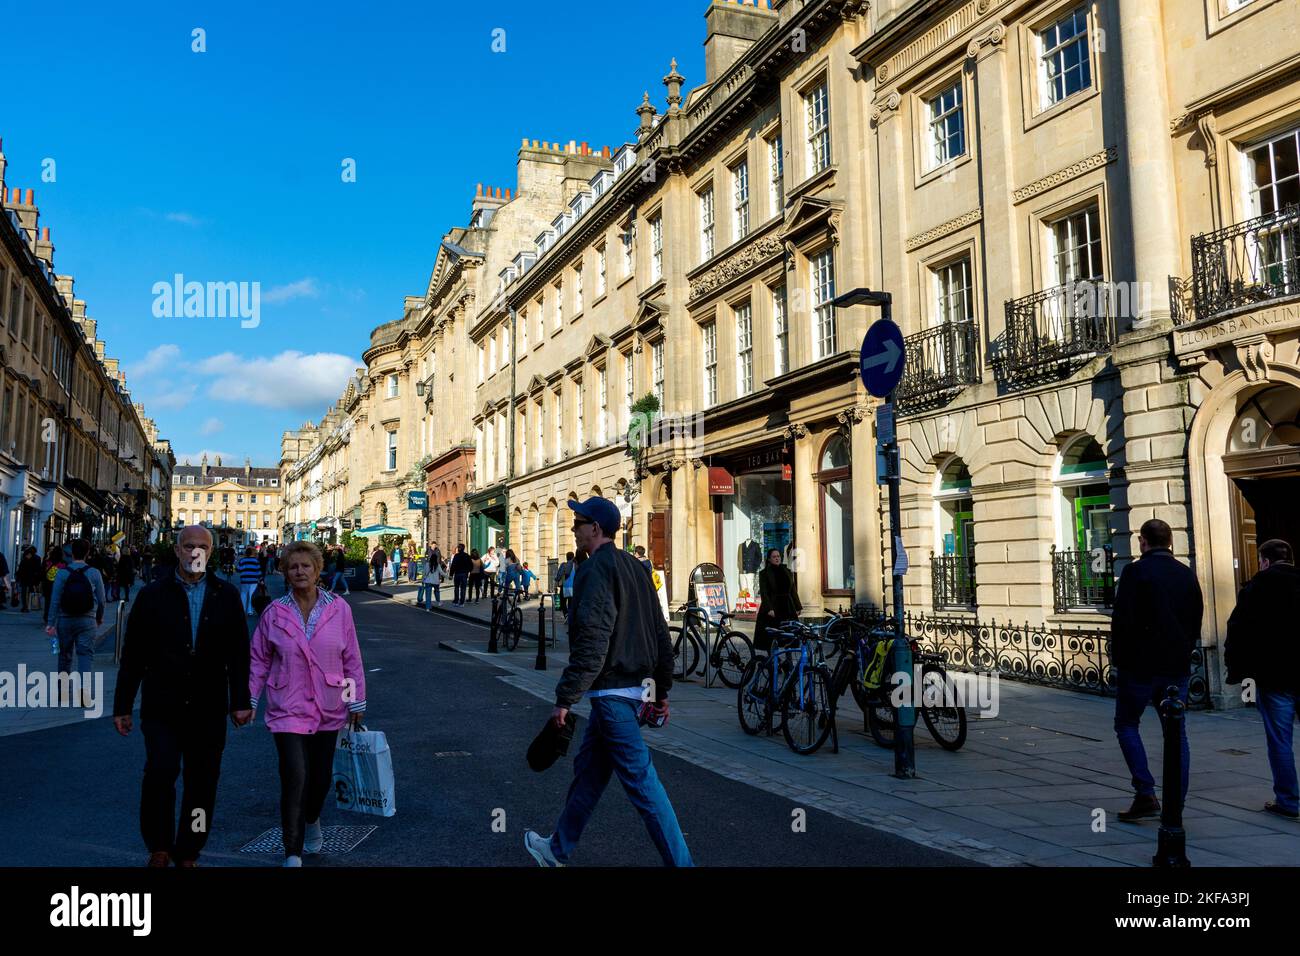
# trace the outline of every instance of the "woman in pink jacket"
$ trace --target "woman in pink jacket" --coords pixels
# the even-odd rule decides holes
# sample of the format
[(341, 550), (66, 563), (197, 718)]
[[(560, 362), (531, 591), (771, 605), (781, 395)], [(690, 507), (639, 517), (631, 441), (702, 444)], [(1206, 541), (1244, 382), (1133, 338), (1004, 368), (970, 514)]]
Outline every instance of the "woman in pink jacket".
[(320, 816), (330, 784), (337, 733), (350, 718), (357, 726), (366, 707), (364, 672), (350, 606), (343, 599), (318, 587), (323, 564), (320, 550), (311, 542), (296, 542), (283, 549), (279, 563), (290, 592), (270, 604), (260, 617), (251, 645), (250, 695), (255, 708), (265, 686), (267, 693), (266, 724), (273, 734), (279, 757), (283, 843), (286, 855), (285, 866), (301, 867), (303, 852), (318, 853), (323, 843)]

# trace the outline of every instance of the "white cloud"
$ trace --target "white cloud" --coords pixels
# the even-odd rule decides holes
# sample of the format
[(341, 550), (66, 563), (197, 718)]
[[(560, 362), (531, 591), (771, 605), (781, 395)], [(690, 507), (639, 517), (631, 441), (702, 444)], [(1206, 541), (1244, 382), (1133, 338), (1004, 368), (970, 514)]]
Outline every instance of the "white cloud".
[(169, 390), (156, 393), (150, 392), (142, 398), (147, 410), (158, 408), (169, 409), (177, 409), (185, 407), (193, 400), (197, 392), (197, 384), (191, 383), (186, 383)]
[(169, 221), (196, 227), (202, 225), (204, 220), (183, 211), (166, 212), (163, 217)]
[(224, 401), (244, 403), (279, 409), (316, 409), (323, 404), (327, 405), (336, 401), (356, 367), (354, 358), (336, 353), (306, 353), (290, 350), (271, 357), (244, 357), (231, 352), (222, 353), (199, 362), (196, 367), (201, 374), (214, 377), (207, 390), (208, 396)]
[(300, 298), (317, 298), (321, 293), (316, 279), (309, 277), (284, 285), (272, 287), (261, 294), (261, 302), (277, 304)]
[(225, 426), (223, 421), (215, 417), (210, 417), (204, 421), (199, 430), (201, 435), (211, 435), (223, 430)]
[(152, 349), (139, 361), (131, 364), (124, 369), (129, 377), (138, 379), (161, 371), (177, 362), (181, 353), (179, 346), (172, 344), (161, 344)]

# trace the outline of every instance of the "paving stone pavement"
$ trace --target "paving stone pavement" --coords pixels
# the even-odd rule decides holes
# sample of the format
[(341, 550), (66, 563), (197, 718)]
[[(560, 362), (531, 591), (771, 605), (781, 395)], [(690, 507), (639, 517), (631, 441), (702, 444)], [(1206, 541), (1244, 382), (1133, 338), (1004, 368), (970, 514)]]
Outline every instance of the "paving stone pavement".
[[(994, 865), (1075, 866), (1149, 866), (1156, 847), (1158, 820), (1126, 825), (1115, 818), (1133, 797), (1128, 772), (1112, 733), (1113, 700), (1005, 680), (999, 682), (999, 713), (990, 719), (970, 716), (967, 744), (957, 753), (942, 751), (920, 725), (916, 736), (917, 780), (892, 778), (893, 757), (865, 735), (858, 709), (850, 702), (840, 711), (840, 753), (832, 754), (829, 743), (814, 756), (800, 756), (789, 751), (782, 738), (748, 737), (739, 729), (735, 692), (720, 685), (705, 689), (697, 676), (673, 686), (671, 724), (646, 736), (651, 746), (749, 784), (930, 846)], [(1191, 788), (1185, 812), (1188, 857), (1195, 866), (1300, 865), (1300, 824), (1261, 812), (1272, 791), (1262, 728), (1254, 709), (1188, 713), (1188, 731), (1192, 755)], [(525, 640), (514, 653), (486, 654), (489, 601), (435, 612), (459, 616), (468, 623), (464, 638), (445, 645), (509, 671), (508, 682), (548, 700), (566, 660), (563, 624), (544, 671), (534, 670), (537, 600), (525, 604)], [(1163, 751), (1158, 717), (1150, 709), (1142, 728), (1151, 768), (1159, 776)], [(381, 589), (395, 600), (414, 605), (415, 587), (403, 585)]]

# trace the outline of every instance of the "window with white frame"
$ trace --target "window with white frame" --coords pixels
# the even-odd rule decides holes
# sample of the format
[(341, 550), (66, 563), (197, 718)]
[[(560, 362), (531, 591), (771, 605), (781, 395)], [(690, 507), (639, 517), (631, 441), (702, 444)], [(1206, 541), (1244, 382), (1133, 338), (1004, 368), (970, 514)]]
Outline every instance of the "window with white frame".
[(581, 313), (584, 309), (584, 295), (583, 268), (581, 262), (574, 266), (574, 286), (575, 306), (574, 315)]
[(585, 392), (582, 379), (578, 379), (573, 382), (575, 397), (575, 443), (577, 452), (581, 453), (585, 446)]
[(1091, 70), (1088, 45), (1088, 20), (1086, 6), (1081, 5), (1038, 33), (1040, 55), (1040, 75), (1042, 106), (1047, 107), (1091, 86)]
[(706, 261), (713, 257), (715, 250), (715, 210), (714, 191), (711, 185), (698, 195), (700, 215), (700, 234), (701, 262)]
[(555, 443), (555, 458), (558, 462), (565, 455), (564, 431), (563, 426), (562, 385), (553, 392), (553, 399)]
[(1247, 174), (1249, 210), (1251, 217), (1273, 214), (1290, 204), (1300, 204), (1300, 128), (1296, 128), (1251, 147), (1244, 152)]
[(704, 380), (704, 407), (710, 407), (718, 402), (716, 321), (711, 321), (701, 327), (703, 342)]
[(807, 163), (810, 175), (820, 172), (831, 164), (831, 152), (828, 95), (827, 83), (823, 82), (807, 92), (804, 97), (807, 137)]
[(927, 168), (933, 169), (965, 154), (964, 117), (962, 83), (959, 79), (927, 102), (930, 144)]
[(835, 296), (833, 250), (829, 247), (812, 258), (810, 266), (813, 307), (814, 360), (821, 359), (836, 353), (836, 326), (833, 302)]
[(663, 411), (664, 397), (664, 344), (661, 339), (652, 346), (652, 372), (653, 392), (659, 402), (660, 410)]
[(733, 240), (739, 240), (748, 234), (750, 227), (750, 203), (749, 172), (747, 160), (743, 160), (731, 169), (733, 192)]
[(1052, 240), (1051, 260), (1053, 272), (1052, 279), (1054, 285), (1065, 285), (1078, 282), (1099, 281), (1104, 278), (1102, 256), (1101, 235), (1098, 206), (1094, 205), (1061, 218), (1050, 224)]
[(634, 224), (629, 224), (626, 230), (620, 234), (623, 253), (623, 274), (625, 278), (631, 277), (634, 273), (635, 260), (634, 251)]
[(935, 296), (935, 318), (938, 325), (972, 321), (973, 311), (971, 289), (970, 262), (969, 257), (963, 257), (933, 269)]
[(497, 330), (494, 329), (489, 336), (488, 361), (489, 374), (494, 374), (497, 370)]
[(752, 324), (752, 307), (750, 302), (746, 302), (735, 309), (735, 316), (738, 354), (737, 373), (737, 390), (738, 396), (746, 395), (753, 391), (753, 347)]
[(511, 360), (513, 348), (513, 338), (511, 326), (507, 323), (503, 323), (500, 330), (502, 345), (502, 359), (501, 366), (503, 369), (509, 366)]
[(606, 444), (608, 437), (607, 433), (608, 423), (608, 403), (607, 370), (602, 367), (597, 370), (597, 387), (598, 407), (597, 438), (598, 443), (601, 447)]
[(539, 296), (535, 303), (536, 313), (536, 340), (539, 345), (544, 343), (545, 339), (545, 303), (544, 296)]
[(399, 379), (397, 374), (389, 374), (387, 377), (387, 398), (395, 398), (399, 396)]
[(526, 310), (517, 316), (517, 320), (520, 337), (520, 350), (521, 354), (526, 354), (528, 347), (528, 314)]
[(398, 434), (396, 430), (389, 430), (387, 433), (387, 446), (386, 469), (390, 471), (397, 469), (397, 436)]
[(480, 342), (477, 347), (477, 380), (480, 384), (484, 381), (485, 373), (485, 348), (484, 344)]
[(536, 463), (536, 467), (542, 467), (545, 454), (544, 437), (544, 417), (545, 411), (544, 400), (540, 400), (535, 404), (533, 413), (534, 423), (534, 440)]
[(789, 359), (788, 336), (789, 330), (786, 286), (783, 284), (772, 290), (774, 353), (774, 375), (779, 376), (789, 371)]
[(657, 282), (663, 277), (663, 224), (661, 215), (656, 215), (650, 223), (651, 235), (651, 282)]
[(769, 178), (769, 192), (772, 215), (778, 215), (783, 211), (784, 203), (783, 141), (782, 136), (778, 133), (767, 141)]
[(554, 328), (558, 330), (563, 327), (564, 317), (564, 293), (563, 282), (555, 284), (554, 288), (555, 306), (555, 324)]
[(597, 275), (596, 294), (598, 298), (604, 296), (607, 290), (607, 253), (605, 245), (601, 245), (596, 249), (597, 267)]
[(623, 358), (625, 382), (625, 404), (624, 413), (627, 418), (627, 424), (630, 425), (631, 407), (634, 401), (633, 388), (634, 390), (633, 373), (633, 353), (629, 352), (623, 354)]

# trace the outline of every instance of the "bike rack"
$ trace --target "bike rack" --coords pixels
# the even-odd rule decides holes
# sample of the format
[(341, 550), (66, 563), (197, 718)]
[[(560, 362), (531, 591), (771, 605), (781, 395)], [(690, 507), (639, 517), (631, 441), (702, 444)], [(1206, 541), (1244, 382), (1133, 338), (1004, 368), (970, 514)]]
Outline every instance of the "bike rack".
[(705, 689), (711, 689), (718, 676), (716, 669), (710, 674), (710, 660), (711, 652), (709, 637), (711, 631), (716, 631), (721, 636), (721, 624), (714, 624), (706, 608), (696, 605), (687, 605), (683, 610), (683, 639), (687, 639), (685, 632), (692, 617), (703, 619), (704, 628), (702, 640), (704, 645), (703, 652), (703, 663), (704, 685)]

